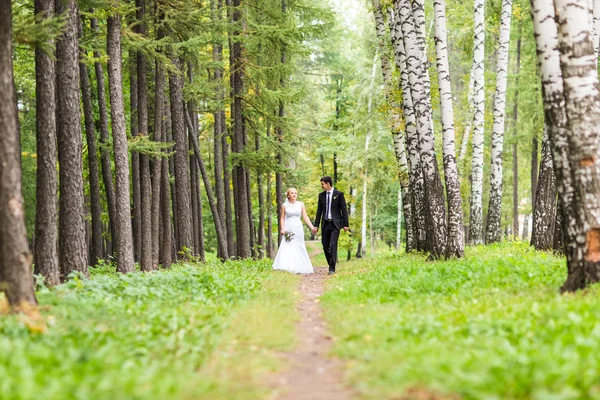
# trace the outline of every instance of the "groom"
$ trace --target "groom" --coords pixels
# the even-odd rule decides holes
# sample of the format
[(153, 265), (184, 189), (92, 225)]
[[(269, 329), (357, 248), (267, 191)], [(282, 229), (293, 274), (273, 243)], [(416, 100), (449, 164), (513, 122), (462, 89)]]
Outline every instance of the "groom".
[(317, 234), (320, 222), (322, 231), (322, 242), (323, 248), (329, 267), (329, 275), (334, 274), (337, 260), (337, 252), (338, 240), (342, 227), (346, 232), (348, 229), (348, 216), (346, 203), (343, 193), (333, 188), (333, 183), (331, 177), (327, 176), (320, 179), (321, 186), (324, 191), (319, 194), (317, 213), (312, 233)]

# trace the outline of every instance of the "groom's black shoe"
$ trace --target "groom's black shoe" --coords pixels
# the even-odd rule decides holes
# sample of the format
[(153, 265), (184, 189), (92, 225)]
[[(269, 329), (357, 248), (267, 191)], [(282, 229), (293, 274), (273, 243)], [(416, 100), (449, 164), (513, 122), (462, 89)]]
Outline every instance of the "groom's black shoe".
[(328, 275), (332, 275), (335, 274), (335, 270), (329, 270), (328, 273)]

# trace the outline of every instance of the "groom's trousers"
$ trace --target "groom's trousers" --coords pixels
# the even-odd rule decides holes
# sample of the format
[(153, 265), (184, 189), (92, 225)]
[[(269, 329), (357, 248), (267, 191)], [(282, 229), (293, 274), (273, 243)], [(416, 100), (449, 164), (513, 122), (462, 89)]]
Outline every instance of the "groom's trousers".
[(337, 261), (337, 252), (338, 242), (340, 231), (335, 225), (332, 220), (325, 220), (323, 225), (322, 236), (322, 243), (327, 262), (328, 262), (329, 270), (335, 272), (335, 269)]

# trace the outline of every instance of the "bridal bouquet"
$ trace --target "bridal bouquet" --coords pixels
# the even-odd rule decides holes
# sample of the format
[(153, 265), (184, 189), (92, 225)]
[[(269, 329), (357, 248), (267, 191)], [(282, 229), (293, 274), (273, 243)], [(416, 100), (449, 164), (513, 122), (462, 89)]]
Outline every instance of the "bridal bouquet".
[(293, 232), (289, 231), (285, 231), (284, 235), (283, 235), (286, 242), (290, 242), (293, 238), (296, 235)]

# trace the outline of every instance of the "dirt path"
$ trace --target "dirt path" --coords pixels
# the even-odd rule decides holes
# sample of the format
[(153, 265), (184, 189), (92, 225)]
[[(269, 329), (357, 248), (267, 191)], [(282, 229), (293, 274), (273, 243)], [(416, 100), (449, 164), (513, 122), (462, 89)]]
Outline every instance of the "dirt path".
[(327, 267), (315, 267), (315, 274), (303, 276), (299, 288), (301, 298), (297, 305), (301, 318), (297, 325), (298, 346), (294, 351), (284, 354), (290, 368), (273, 377), (272, 384), (274, 391), (268, 400), (345, 400), (353, 398), (353, 392), (343, 386), (343, 366), (342, 362), (329, 356), (332, 340), (327, 332), (326, 327), (321, 315), (321, 308), (319, 304), (319, 297), (324, 291), (324, 283), (327, 278)]

